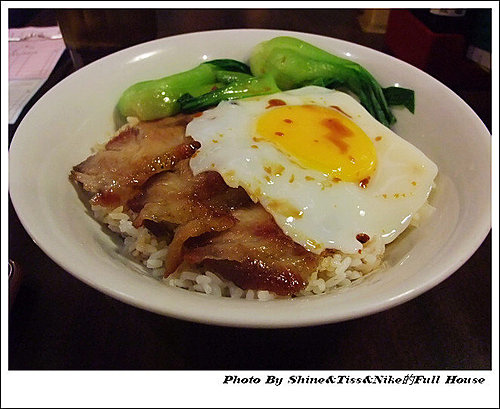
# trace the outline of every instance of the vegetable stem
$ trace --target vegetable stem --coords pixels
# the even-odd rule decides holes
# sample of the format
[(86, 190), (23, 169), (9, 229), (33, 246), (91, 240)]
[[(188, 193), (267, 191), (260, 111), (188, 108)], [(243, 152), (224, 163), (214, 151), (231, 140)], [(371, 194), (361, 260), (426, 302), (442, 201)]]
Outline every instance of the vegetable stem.
[[(174, 115), (180, 111), (180, 105), (177, 99), (183, 94), (188, 93), (193, 96), (199, 96), (209, 92), (213, 89), (224, 85), (232, 71), (234, 76), (243, 75), (248, 76), (250, 71), (247, 65), (239, 61), (227, 59), (220, 59), (203, 63), (192, 69), (158, 79), (140, 82), (133, 85), (124, 91), (119, 100), (117, 106), (119, 112), (123, 117), (133, 116), (143, 120), (151, 120)], [(218, 77), (218, 72), (226, 72), (225, 76)]]

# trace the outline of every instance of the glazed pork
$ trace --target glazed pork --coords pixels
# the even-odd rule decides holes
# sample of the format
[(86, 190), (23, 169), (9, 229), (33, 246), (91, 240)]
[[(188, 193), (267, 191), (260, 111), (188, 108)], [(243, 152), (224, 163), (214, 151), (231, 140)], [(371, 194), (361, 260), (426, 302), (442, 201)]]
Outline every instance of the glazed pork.
[(82, 183), (84, 189), (94, 195), (91, 199), (91, 204), (109, 207), (115, 207), (124, 204), (138, 193), (142, 185), (153, 175), (173, 168), (178, 161), (190, 157), (199, 148), (200, 144), (185, 136), (185, 127), (192, 117), (188, 115), (181, 115), (150, 122), (141, 122), (134, 126), (125, 128), (107, 143), (104, 150), (98, 152), (73, 168), (71, 178), (76, 181)]
[(151, 231), (168, 233), (171, 238), (165, 269), (165, 277), (186, 265), (202, 267), (220, 275), (244, 289), (268, 290), (280, 295), (295, 295), (305, 287), (308, 278), (318, 265), (319, 257), (300, 246), (283, 233), (269, 213), (259, 204), (254, 203), (243, 189), (228, 187), (218, 172), (204, 172), (194, 176), (189, 166), (189, 159), (199, 147), (199, 143), (185, 136), (185, 127), (192, 117), (183, 115), (157, 121), (141, 122), (122, 131), (107, 143), (104, 150), (97, 153), (73, 168), (70, 177), (91, 194), (91, 204), (107, 207), (124, 206), (124, 210), (131, 210), (134, 217), (133, 223), (134, 227), (147, 226)]

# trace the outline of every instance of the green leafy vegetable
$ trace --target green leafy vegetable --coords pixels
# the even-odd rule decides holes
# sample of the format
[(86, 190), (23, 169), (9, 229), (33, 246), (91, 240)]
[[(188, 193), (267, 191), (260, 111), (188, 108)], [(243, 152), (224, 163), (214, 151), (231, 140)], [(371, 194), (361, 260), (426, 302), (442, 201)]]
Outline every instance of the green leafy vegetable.
[(389, 107), (395, 105), (403, 105), (413, 113), (415, 106), (415, 98), (413, 90), (397, 87), (390, 87), (383, 89), (370, 73), (359, 64), (334, 55), (301, 40), (286, 36), (281, 36), (259, 44), (254, 48), (248, 64), (230, 59), (217, 59), (205, 62), (190, 70), (158, 79), (136, 83), (127, 89), (122, 95), (116, 107), (122, 116), (134, 116), (142, 120), (151, 120), (173, 115), (182, 112), (193, 112), (202, 110), (217, 104), (223, 100), (230, 100), (275, 93), (310, 85), (315, 85), (330, 88), (346, 89), (356, 95), (361, 103), (378, 121), (387, 126), (392, 125), (396, 120)]
[(193, 69), (158, 79), (140, 82), (133, 85), (124, 91), (117, 105), (118, 110), (123, 117), (134, 116), (142, 120), (151, 120), (173, 115), (179, 112), (180, 106), (177, 99), (187, 92), (193, 96), (199, 96), (209, 92), (215, 88), (225, 85), (227, 80), (223, 76), (218, 79), (218, 73), (225, 72), (227, 77), (229, 72), (234, 71), (233, 75), (249, 75), (249, 67), (245, 64), (235, 60), (225, 59), (220, 59), (203, 63)]
[(280, 89), (285, 90), (311, 85), (322, 85), (330, 88), (337, 87), (345, 87), (357, 96), (362, 104), (378, 121), (387, 126), (392, 125), (396, 120), (390, 109), (381, 86), (367, 70), (355, 62), (336, 56), (301, 40), (286, 36), (281, 36), (261, 43), (256, 46), (250, 58), (250, 67), (253, 75), (260, 76), (267, 74), (272, 75)]
[(215, 105), (224, 100), (232, 100), (280, 92), (280, 90), (271, 76), (267, 75), (259, 78), (251, 77), (230, 82), (225, 86), (197, 97), (187, 94), (184, 95), (179, 98), (180, 108), (181, 112), (190, 113), (200, 111), (209, 107)]
[(242, 73), (251, 74), (250, 67), (246, 64), (242, 62), (236, 60), (230, 59), (217, 59), (209, 61), (202, 64), (207, 64), (212, 65), (216, 67), (221, 70), (226, 71), (238, 72)]
[(389, 106), (396, 106), (400, 105), (406, 107), (413, 115), (415, 111), (415, 92), (410, 89), (399, 87), (389, 87), (383, 89), (384, 95)]

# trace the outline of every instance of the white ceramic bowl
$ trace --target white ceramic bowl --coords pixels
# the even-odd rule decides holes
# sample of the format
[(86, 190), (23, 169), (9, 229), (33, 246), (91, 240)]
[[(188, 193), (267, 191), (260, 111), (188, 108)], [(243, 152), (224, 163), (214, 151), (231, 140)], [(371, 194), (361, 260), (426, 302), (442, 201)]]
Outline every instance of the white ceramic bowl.
[[(352, 43), (315, 35), (271, 30), (228, 30), (195, 33), (160, 39), (121, 51), (82, 68), (47, 92), (28, 113), (18, 128), (10, 148), (10, 194), (20, 220), (37, 245), (60, 266), (87, 284), (126, 303), (164, 315), (210, 324), (253, 327), (285, 327), (324, 324), (355, 318), (387, 309), (413, 298), (441, 282), (459, 268), (477, 249), (490, 229), (490, 160), (491, 136), (481, 121), (466, 103), (445, 86), (420, 70), (387, 55)], [(191, 68), (207, 59), (224, 58), (246, 59), (255, 44), (279, 35), (295, 36), (331, 52), (362, 64), (385, 86), (396, 84), (416, 90), (416, 111), (414, 116), (405, 110), (395, 110), (398, 121), (394, 130), (426, 153), (439, 167), (437, 188), (430, 201), (437, 210), (424, 226), (407, 234), (387, 249), (388, 269), (353, 289), (334, 295), (270, 301), (266, 302), (216, 298), (169, 287), (141, 273), (139, 266), (118, 254), (115, 240), (88, 214), (68, 178), (70, 169), (88, 156), (93, 145), (107, 140), (115, 129), (113, 111), (121, 92), (134, 82), (160, 77)]]

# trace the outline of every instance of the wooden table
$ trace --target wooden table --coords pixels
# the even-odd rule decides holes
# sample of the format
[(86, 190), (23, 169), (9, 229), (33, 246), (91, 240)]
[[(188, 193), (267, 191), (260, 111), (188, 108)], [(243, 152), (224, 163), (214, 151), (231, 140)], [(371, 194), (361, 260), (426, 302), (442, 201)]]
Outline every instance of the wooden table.
[[(84, 284), (59, 267), (36, 246), (25, 232), (9, 202), (9, 257), (20, 264), (24, 273), (20, 289), (9, 315), (9, 369), (125, 369), (206, 370), (222, 369), (275, 370), (426, 370), (463, 369), (486, 370), (492, 367), (491, 235), (487, 238), (476, 252), (456, 273), (439, 285), (415, 299), (385, 312), (337, 324), (303, 328), (278, 330), (229, 328), (196, 324), (153, 314), (119, 302)], [(361, 44), (388, 53), (383, 34), (362, 33), (357, 22), (357, 10), (172, 10), (159, 12), (158, 37), (186, 32), (211, 29), (252, 27), (297, 30), (335, 37)], [(471, 105), (487, 126), (491, 127), (491, 87), (471, 89), (456, 87), (455, 91)], [(30, 106), (55, 84), (75, 70), (66, 51), (49, 79), (31, 102)], [(19, 122), (9, 127), (9, 138), (13, 136)], [(54, 17), (46, 11), (42, 24)]]

